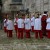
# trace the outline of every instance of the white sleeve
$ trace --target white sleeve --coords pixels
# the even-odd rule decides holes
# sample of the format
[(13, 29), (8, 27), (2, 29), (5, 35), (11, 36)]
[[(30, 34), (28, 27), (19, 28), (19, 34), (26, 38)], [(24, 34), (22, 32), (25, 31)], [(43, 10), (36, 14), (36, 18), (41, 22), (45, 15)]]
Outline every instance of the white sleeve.
[(48, 24), (50, 21), (48, 18), (46, 21)]
[(3, 22), (5, 23), (6, 22), (6, 18)]

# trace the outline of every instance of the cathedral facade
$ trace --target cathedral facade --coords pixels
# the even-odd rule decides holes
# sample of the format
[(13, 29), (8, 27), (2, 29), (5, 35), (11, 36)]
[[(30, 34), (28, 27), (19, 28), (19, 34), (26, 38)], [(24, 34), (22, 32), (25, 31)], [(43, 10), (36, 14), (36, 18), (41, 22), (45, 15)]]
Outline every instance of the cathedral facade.
[(39, 12), (48, 11), (50, 10), (50, 0), (2, 0), (3, 5), (2, 12), (9, 12), (13, 11), (24, 10), (29, 9), (30, 12), (34, 12), (39, 11)]

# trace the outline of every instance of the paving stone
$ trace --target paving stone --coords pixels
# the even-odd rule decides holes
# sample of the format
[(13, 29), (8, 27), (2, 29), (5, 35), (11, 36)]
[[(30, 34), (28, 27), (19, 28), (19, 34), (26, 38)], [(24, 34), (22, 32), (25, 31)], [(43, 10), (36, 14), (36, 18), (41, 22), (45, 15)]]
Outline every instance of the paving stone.
[(47, 46), (41, 46), (43, 45), (39, 46), (36, 46), (41, 49), (47, 48)]
[(0, 48), (0, 50), (3, 50), (3, 48)]
[[(0, 50), (50, 50), (50, 40), (49, 39), (45, 39), (45, 38), (43, 40), (32, 38), (31, 39), (18, 39), (16, 37), (14, 37), (10, 39), (6, 37), (5, 33), (3, 31), (1, 32), (0, 33), (2, 33), (2, 34), (0, 34)], [(43, 42), (43, 40), (48, 42)], [(3, 33), (4, 33), (4, 34)], [(41, 41), (42, 41), (42, 42)]]
[(50, 49), (50, 45), (49, 47), (48, 45), (46, 49)]

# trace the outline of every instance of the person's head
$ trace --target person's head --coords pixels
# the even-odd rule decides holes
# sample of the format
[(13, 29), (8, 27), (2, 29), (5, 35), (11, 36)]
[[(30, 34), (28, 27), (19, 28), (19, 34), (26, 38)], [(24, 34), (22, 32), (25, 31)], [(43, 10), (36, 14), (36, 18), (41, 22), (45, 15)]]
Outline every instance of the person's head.
[(25, 14), (22, 14), (22, 18), (24, 19), (25, 18)]
[(25, 14), (22, 14), (22, 16), (25, 16)]
[(44, 14), (47, 14), (47, 11), (44, 11)]
[(22, 18), (22, 14), (19, 14), (18, 18)]
[(9, 15), (7, 14), (6, 13), (4, 17), (7, 19)]
[(39, 14), (37, 14), (36, 13), (35, 18), (39, 18)]
[(35, 15), (35, 13), (31, 13), (31, 17), (34, 17)]
[(15, 17), (16, 17), (17, 19), (18, 15), (17, 13)]
[(28, 19), (30, 17), (28, 13), (27, 16)]
[(10, 16), (7, 18), (10, 20), (12, 20), (12, 17)]
[(25, 18), (28, 18), (28, 14), (26, 14)]

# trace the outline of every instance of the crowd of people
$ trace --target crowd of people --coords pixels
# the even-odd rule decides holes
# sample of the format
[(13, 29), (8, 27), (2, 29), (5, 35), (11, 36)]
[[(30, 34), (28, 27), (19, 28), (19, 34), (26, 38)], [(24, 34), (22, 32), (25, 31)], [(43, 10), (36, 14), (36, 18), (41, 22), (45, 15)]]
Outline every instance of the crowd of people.
[(17, 16), (14, 17), (14, 20), (12, 20), (11, 16), (10, 18), (8, 14), (7, 16), (8, 17), (4, 19), (4, 32), (8, 33), (7, 34), (7, 37), (11, 38), (13, 35), (13, 31), (14, 29), (16, 33), (16, 37), (19, 39), (23, 39), (24, 37), (29, 38), (31, 38), (31, 33), (29, 32), (31, 32), (36, 35), (33, 36), (37, 39), (40, 38), (42, 39), (45, 35), (45, 37), (50, 38), (50, 14), (48, 14), (45, 10), (43, 14), (37, 13), (35, 13), (23, 14), (20, 13), (15, 15)]

